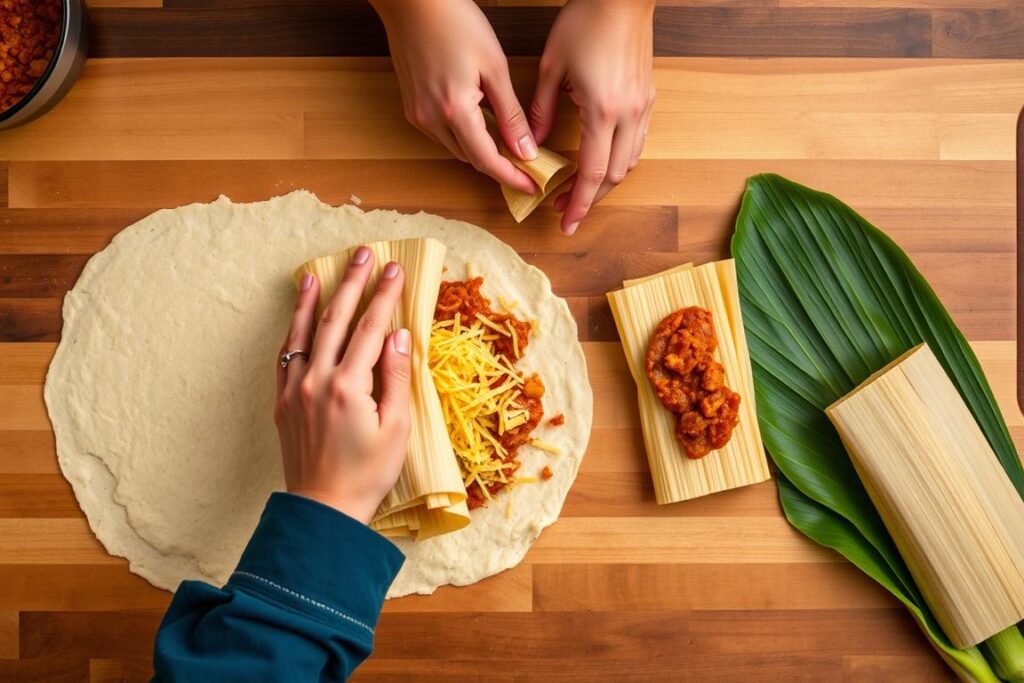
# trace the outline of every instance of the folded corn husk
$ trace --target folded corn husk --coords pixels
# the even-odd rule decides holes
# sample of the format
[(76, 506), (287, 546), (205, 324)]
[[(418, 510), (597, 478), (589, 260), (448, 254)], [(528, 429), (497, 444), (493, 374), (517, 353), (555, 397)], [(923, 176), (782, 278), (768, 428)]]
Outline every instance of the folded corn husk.
[(1024, 619), (1024, 502), (1012, 485), (968, 408), (929, 347), (922, 343), (885, 367), (826, 410), (841, 437), (860, 477), (924, 597), (948, 637), (959, 649), (972, 646)]
[[(407, 274), (402, 296), (387, 331), (406, 327), (412, 336), (411, 375), (412, 425), (406, 461), (397, 484), (381, 504), (370, 527), (387, 536), (409, 536), (420, 540), (455, 531), (466, 526), (470, 521), (463, 482), (447, 431), (428, 365), (428, 345), (447, 247), (437, 240), (422, 238), (371, 243), (367, 245), (374, 254), (373, 272), (354, 319), (358, 320), (374, 291), (384, 266), (391, 261), (399, 262)], [(307, 262), (294, 273), (297, 284), (306, 272), (316, 274), (321, 284), (316, 319), (341, 282), (354, 249)]]
[(497, 144), (499, 152), (532, 179), (539, 189), (532, 195), (502, 184), (501, 189), (510, 211), (517, 223), (521, 222), (535, 210), (547, 196), (575, 173), (577, 166), (574, 162), (544, 147), (539, 147), (537, 159), (527, 161), (523, 161), (510, 151), (504, 143), (498, 130), (495, 119), (490, 111), (484, 110), (489, 132)]

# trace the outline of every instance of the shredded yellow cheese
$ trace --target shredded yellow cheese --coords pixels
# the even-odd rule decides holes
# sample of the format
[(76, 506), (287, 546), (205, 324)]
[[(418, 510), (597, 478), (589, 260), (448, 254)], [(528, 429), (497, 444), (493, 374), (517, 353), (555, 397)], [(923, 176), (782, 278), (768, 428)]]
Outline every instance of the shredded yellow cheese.
[(497, 299), (500, 306), (508, 313), (512, 313), (518, 305), (518, 300), (512, 300), (510, 301), (504, 297), (500, 295), (498, 295)]
[(557, 446), (538, 439), (531, 439), (529, 443), (536, 448), (546, 451), (553, 454), (561, 454), (562, 450)]
[(503, 462), (506, 451), (495, 437), (528, 422), (530, 413), (517, 402), (521, 395), (522, 378), (506, 358), (495, 351), (494, 342), (501, 335), (513, 337), (515, 347), (518, 353), (518, 340), (512, 327), (500, 327), (480, 314), (472, 321), (463, 321), (457, 313), (453, 319), (434, 322), (431, 333), (428, 364), (439, 396), (446, 425), (467, 487), (476, 481), (485, 497), (489, 499), (488, 485), (510, 482), (516, 464)]
[(518, 336), (514, 326), (511, 322), (507, 320), (506, 323), (507, 328), (512, 338), (514, 354), (517, 360), (521, 358), (521, 352), (520, 352)]

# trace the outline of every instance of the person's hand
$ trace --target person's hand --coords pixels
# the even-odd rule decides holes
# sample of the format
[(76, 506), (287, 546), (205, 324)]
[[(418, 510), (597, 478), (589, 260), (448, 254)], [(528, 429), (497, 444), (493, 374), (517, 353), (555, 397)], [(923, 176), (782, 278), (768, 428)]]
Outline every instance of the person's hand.
[(370, 0), (385, 24), (393, 63), (400, 84), (406, 118), (426, 135), (445, 146), (456, 157), (501, 183), (529, 193), (537, 190), (531, 179), (500, 154), (487, 129), (480, 103), (485, 96), (493, 110), (505, 145), (522, 160), (536, 158), (537, 148), (529, 124), (512, 86), (506, 57), (486, 17), (472, 0)]
[[(304, 276), (282, 354), (294, 350), (310, 351), (308, 359), (295, 355), (284, 369), (278, 364), (274, 417), (279, 432), (287, 491), (323, 502), (366, 524), (370, 522), (381, 501), (396, 483), (405, 458), (410, 427), (410, 363), (411, 341), (409, 330), (400, 329), (385, 337), (385, 330), (403, 288), (403, 273), (396, 262), (386, 265), (374, 297), (349, 337), (347, 332), (371, 272), (373, 255), (365, 246), (356, 251), (340, 286), (322, 313), (314, 338), (314, 313), (319, 294), (319, 283), (313, 275)], [(373, 399), (373, 368), (380, 363), (380, 402)]]
[(530, 119), (535, 138), (540, 145), (550, 132), (555, 119), (559, 92), (565, 88), (580, 111), (581, 135), (577, 175), (570, 190), (555, 199), (555, 209), (563, 212), (561, 227), (566, 234), (573, 234), (592, 206), (616, 186), (638, 162), (645, 140), (655, 94), (652, 71), (653, 49), (653, 0), (622, 2), (615, 0), (569, 0), (556, 18), (540, 61), (539, 78), (530, 112)]

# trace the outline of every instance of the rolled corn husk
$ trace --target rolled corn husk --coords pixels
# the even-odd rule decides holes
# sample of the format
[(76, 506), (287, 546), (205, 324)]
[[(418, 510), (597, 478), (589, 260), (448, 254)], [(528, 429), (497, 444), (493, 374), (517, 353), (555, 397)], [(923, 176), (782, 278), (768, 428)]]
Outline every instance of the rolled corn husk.
[(973, 646), (1024, 618), (1024, 502), (1010, 481), (961, 396), (928, 346), (921, 344), (891, 363), (827, 409), (860, 477), (924, 597), (948, 637), (959, 649)]
[[(624, 281), (624, 289), (608, 293), (608, 297), (630, 370), (636, 384), (643, 436), (657, 503), (667, 504), (764, 481), (770, 478), (756, 415), (752, 374), (740, 312), (734, 260), (728, 260), (696, 266), (684, 264), (652, 276)], [(739, 421), (727, 445), (698, 460), (688, 458), (675, 436), (675, 416), (663, 406), (654, 393), (644, 366), (651, 334), (665, 316), (686, 306), (699, 306), (711, 312), (718, 342), (715, 359), (723, 365), (727, 385), (741, 396)]]
[(538, 191), (531, 194), (503, 185), (500, 187), (513, 218), (519, 223), (532, 213), (544, 200), (547, 196), (575, 173), (577, 166), (574, 162), (544, 147), (538, 147), (538, 157), (529, 161), (523, 161), (510, 151), (504, 143), (499, 132), (493, 115), (490, 111), (484, 110), (488, 131), (497, 144), (499, 152), (515, 166), (528, 175), (538, 187)]
[[(411, 336), (411, 395), (412, 425), (406, 460), (398, 482), (381, 504), (370, 526), (384, 535), (394, 537), (409, 536), (420, 540), (455, 531), (466, 526), (470, 521), (465, 490), (428, 365), (428, 347), (434, 312), (443, 269), (446, 247), (437, 240), (423, 238), (378, 242), (366, 245), (374, 254), (373, 271), (354, 319), (358, 319), (367, 306), (385, 265), (392, 261), (400, 263), (407, 275), (403, 292), (387, 332), (403, 327), (409, 329)], [(355, 248), (304, 263), (294, 274), (297, 285), (305, 273), (313, 273), (320, 281), (320, 293), (317, 308), (317, 319), (341, 282)]]

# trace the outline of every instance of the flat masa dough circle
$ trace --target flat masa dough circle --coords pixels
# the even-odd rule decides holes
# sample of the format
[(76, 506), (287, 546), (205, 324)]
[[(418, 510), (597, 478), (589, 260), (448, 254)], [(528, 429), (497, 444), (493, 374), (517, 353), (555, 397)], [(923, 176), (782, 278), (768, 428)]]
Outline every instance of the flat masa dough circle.
[(271, 492), (284, 488), (278, 443), (271, 415), (274, 392), (274, 361), (288, 325), (295, 294), (290, 274), (309, 259), (371, 241), (430, 236), (448, 245), (446, 278), (466, 278), (468, 265), (485, 279), (484, 293), (518, 301), (517, 316), (538, 321), (538, 330), (519, 365), (526, 373), (539, 372), (545, 384), (545, 414), (565, 413), (564, 426), (539, 426), (536, 436), (562, 449), (558, 456), (525, 446), (520, 453), (523, 474), (551, 467), (551, 480), (518, 486), (473, 513), (469, 528), (423, 542), (397, 541), (408, 560), (387, 595), (431, 592), (443, 584), (470, 584), (517, 564), (544, 527), (555, 522), (582, 459), (590, 433), (593, 400), (576, 326), (565, 301), (553, 294), (546, 275), (526, 263), (508, 246), (476, 226), (424, 213), (406, 215), (391, 211), (364, 212), (352, 206), (330, 207), (304, 191), (258, 203), (236, 204), (227, 199), (156, 212), (118, 234), (107, 248), (92, 257), (64, 302), (62, 338), (46, 377), (45, 400), (56, 437), (58, 461), (95, 533), (110, 553), (128, 558), (131, 570), (158, 586), (173, 591), (183, 579), (200, 579), (220, 586), (229, 578)]

